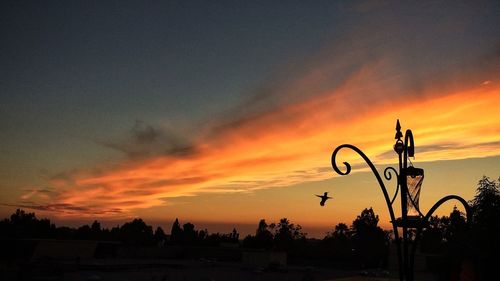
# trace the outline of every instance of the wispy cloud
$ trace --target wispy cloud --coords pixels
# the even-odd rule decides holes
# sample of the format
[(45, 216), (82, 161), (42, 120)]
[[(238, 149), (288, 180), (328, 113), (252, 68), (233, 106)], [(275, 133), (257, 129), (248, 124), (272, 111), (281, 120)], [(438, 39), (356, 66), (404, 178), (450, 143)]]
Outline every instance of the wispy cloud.
[(73, 215), (76, 213), (80, 213), (86, 216), (116, 216), (121, 214), (123, 210), (116, 208), (108, 209), (104, 207), (100, 206), (96, 208), (77, 206), (69, 204), (60, 203), (56, 204), (37, 204), (33, 202), (27, 201), (29, 202), (22, 202), (18, 204), (2, 204), (2, 205), (11, 207), (32, 209), (42, 211), (57, 212), (55, 213), (62, 214)]
[[(58, 212), (66, 216), (116, 216), (132, 214), (134, 209), (151, 207), (169, 203), (169, 198), (208, 193), (226, 193), (249, 192), (259, 189), (290, 186), (299, 183), (324, 180), (335, 175), (329, 169), (330, 156), (333, 148), (343, 143), (356, 144), (380, 163), (392, 162), (395, 156), (387, 151), (391, 148), (394, 123), (397, 118), (414, 130), (419, 160), (429, 161), (500, 155), (500, 120), (497, 113), (497, 106), (500, 102), (500, 87), (491, 68), (470, 68), (469, 74), (437, 75), (424, 81), (398, 71), (398, 65), (394, 60), (379, 56), (372, 58), (358, 48), (351, 51), (331, 56), (324, 60), (307, 66), (305, 71), (277, 79), (272, 85), (264, 87), (245, 103), (233, 110), (207, 121), (200, 129), (197, 135), (188, 140), (168, 130), (151, 126), (139, 120), (134, 124), (126, 140), (102, 142), (107, 146), (125, 153), (129, 157), (122, 162), (106, 165), (90, 170), (80, 170), (63, 173), (52, 178), (51, 187), (56, 193), (45, 196), (42, 190), (29, 190), (21, 199), (36, 202), (32, 204), (11, 204), (16, 206)], [(342, 153), (343, 161), (350, 161), (357, 167), (362, 164), (356, 155)]]
[(164, 128), (157, 128), (147, 124), (140, 120), (136, 120), (135, 124), (131, 129), (126, 140), (110, 141), (101, 141), (98, 143), (124, 153), (130, 158), (143, 158), (161, 154), (168, 155), (175, 155), (184, 156), (194, 152), (194, 148), (189, 141), (178, 134)]
[(51, 189), (47, 188), (35, 188), (31, 189), (24, 189), (22, 194), (21, 197), (22, 200), (35, 199), (40, 199), (47, 200), (57, 195), (57, 194), (58, 193)]

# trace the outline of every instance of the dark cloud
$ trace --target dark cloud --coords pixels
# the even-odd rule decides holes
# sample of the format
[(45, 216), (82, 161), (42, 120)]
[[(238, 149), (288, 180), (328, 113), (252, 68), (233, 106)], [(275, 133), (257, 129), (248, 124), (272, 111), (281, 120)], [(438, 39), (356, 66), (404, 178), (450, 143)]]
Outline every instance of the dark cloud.
[[(462, 145), (464, 144), (450, 143), (445, 143), (429, 145), (417, 146), (415, 148), (415, 154), (428, 152), (443, 151), (449, 151), (465, 149), (474, 148), (500, 147), (500, 141), (493, 142), (488, 142), (472, 144)], [(393, 151), (388, 151), (381, 154), (377, 155), (377, 158), (385, 159), (389, 159), (395, 157), (396, 153)]]
[(118, 214), (124, 212), (118, 208), (94, 208), (83, 206), (78, 206), (70, 204), (61, 203), (51, 204), (37, 204), (30, 202), (24, 201), (18, 204), (7, 204), (3, 203), (0, 205), (11, 207), (30, 209), (34, 210), (43, 211), (62, 213), (69, 214), (94, 215)]
[(120, 141), (100, 141), (99, 143), (107, 147), (109, 147), (124, 153), (130, 158), (134, 158), (135, 159), (158, 155), (185, 156), (195, 153), (195, 147), (186, 139), (170, 130), (154, 127), (145, 123), (145, 122), (137, 119), (135, 123), (132, 127), (126, 140)]
[(135, 124), (131, 130), (131, 134), (134, 141), (139, 144), (149, 144), (155, 141), (159, 138), (161, 134), (159, 130), (154, 128), (153, 127), (149, 125), (145, 125), (143, 121), (137, 119)]
[(40, 194), (51, 195), (55, 195), (58, 193), (48, 188), (41, 188), (39, 189), (23, 189), (23, 191), (28, 193), (31, 192), (35, 192)]
[(138, 185), (138, 188), (142, 189), (155, 188), (162, 188), (166, 186), (171, 186), (186, 185), (200, 183), (208, 180), (211, 177), (201, 177), (197, 176), (199, 177), (188, 177), (184, 178), (174, 179), (161, 180), (142, 184)]
[(417, 147), (415, 148), (416, 152), (416, 153), (421, 152), (428, 152), (444, 150), (456, 150), (472, 148), (479, 148), (496, 147), (500, 147), (500, 141), (496, 141), (494, 142), (488, 142), (472, 144), (462, 145), (450, 143), (448, 144), (443, 144), (429, 145)]

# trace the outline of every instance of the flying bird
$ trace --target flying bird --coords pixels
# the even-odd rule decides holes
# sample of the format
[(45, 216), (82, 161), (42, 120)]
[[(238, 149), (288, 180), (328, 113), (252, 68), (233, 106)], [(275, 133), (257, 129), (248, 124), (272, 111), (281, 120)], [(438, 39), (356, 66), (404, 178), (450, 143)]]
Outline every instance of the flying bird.
[(320, 205), (323, 206), (324, 206), (326, 201), (329, 199), (333, 198), (332, 197), (328, 197), (328, 192), (324, 192), (324, 195), (320, 196), (322, 195), (316, 195), (316, 196), (321, 198), (321, 200)]

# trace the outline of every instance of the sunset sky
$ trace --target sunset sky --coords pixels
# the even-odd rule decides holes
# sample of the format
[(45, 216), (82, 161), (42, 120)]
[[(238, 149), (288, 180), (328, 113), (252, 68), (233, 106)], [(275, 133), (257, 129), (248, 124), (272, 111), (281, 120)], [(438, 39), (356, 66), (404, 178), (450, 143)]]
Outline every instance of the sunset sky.
[[(439, 198), (453, 193), (472, 200), (478, 180), (484, 175), (497, 179), (500, 175), (500, 1), (417, 1), (410, 3), (395, 1), (146, 1), (1, 1), (0, 6), (0, 198), (0, 218), (7, 217), (19, 207), (63, 225), (79, 225), (97, 220), (110, 227), (140, 216), (151, 225), (161, 225), (168, 233), (175, 218), (215, 232), (229, 232), (234, 226), (244, 234), (254, 231), (261, 217), (270, 223), (284, 217), (300, 225), (313, 237), (321, 237), (339, 222), (351, 223), (364, 207), (373, 207), (383, 228), (389, 228), (388, 210), (375, 178), (356, 154), (341, 152), (339, 162), (348, 161), (355, 167), (349, 176), (337, 176), (329, 163), (333, 149), (346, 142), (357, 146), (383, 171), (385, 166), (395, 166), (398, 157), (393, 151), (395, 122), (399, 119), (404, 130), (412, 129), (416, 145), (415, 166), (426, 169), (419, 205), (426, 212)], [(333, 199), (322, 208), (314, 195), (329, 191)], [(439, 215), (450, 214), (454, 201), (438, 210)], [(386, 183), (392, 195), (395, 181)]]

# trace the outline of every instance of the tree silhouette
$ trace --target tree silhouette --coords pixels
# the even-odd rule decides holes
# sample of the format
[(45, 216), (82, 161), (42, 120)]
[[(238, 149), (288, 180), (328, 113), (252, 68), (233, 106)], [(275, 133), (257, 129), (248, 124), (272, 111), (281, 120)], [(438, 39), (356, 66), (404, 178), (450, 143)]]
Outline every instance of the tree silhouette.
[(473, 254), (476, 259), (478, 270), (481, 274), (481, 280), (491, 280), (488, 276), (495, 276), (500, 259), (498, 255), (500, 251), (500, 241), (498, 237), (500, 237), (500, 194), (499, 190), (500, 186), (500, 178), (496, 181), (484, 176), (478, 182), (475, 197), (469, 202), (473, 211), (473, 224), (471, 241), (475, 250)]
[(294, 241), (301, 239), (305, 239), (306, 234), (301, 231), (302, 227), (299, 225), (295, 225), (291, 223), (287, 218), (282, 218), (278, 224), (276, 228), (274, 237), (275, 243), (276, 248), (280, 250), (285, 250), (293, 248), (294, 244)]
[(164, 245), (165, 242), (167, 237), (162, 228), (161, 227), (157, 227), (157, 229), (155, 230), (153, 238), (155, 242), (159, 245)]
[(443, 236), (444, 236), (442, 227), (441, 220), (438, 216), (434, 216), (429, 219), (429, 223), (427, 228), (422, 232), (422, 236), (420, 244), (420, 248), (422, 252), (429, 253), (436, 253), (442, 249)]
[(51, 224), (50, 220), (46, 219), (37, 219), (34, 213), (27, 213), (23, 210), (17, 209), (15, 213), (11, 215), (10, 220), (4, 220), (3, 224), (5, 229), (0, 235), (11, 238), (49, 238), (55, 235), (55, 225)]
[(255, 240), (253, 247), (259, 248), (270, 249), (273, 247), (273, 239), (274, 237), (272, 233), (269, 229), (269, 228), (273, 229), (274, 228), (274, 224), (272, 224), (272, 227), (269, 227), (264, 219), (261, 219), (259, 222), (258, 227), (256, 231)]
[(75, 233), (75, 239), (82, 240), (86, 240), (90, 239), (91, 235), (91, 227), (88, 225), (83, 225), (78, 228)]
[(326, 251), (324, 255), (337, 262), (341, 262), (345, 263), (351, 260), (353, 255), (352, 250), (353, 247), (352, 242), (352, 232), (349, 228), (345, 223), (340, 223), (335, 226), (333, 231), (327, 233), (327, 234), (322, 241), (323, 249)]
[(171, 231), (171, 236), (170, 238), (173, 243), (180, 243), (183, 239), (183, 231), (177, 218), (176, 217), (175, 221), (172, 226)]
[(232, 242), (238, 242), (239, 240), (239, 235), (238, 231), (234, 228), (233, 227), (233, 231), (230, 233), (229, 238)]
[(476, 226), (480, 227), (484, 227), (488, 228), (492, 224), (497, 224), (500, 220), (500, 195), (499, 191), (500, 181), (491, 180), (489, 177), (483, 176), (483, 178), (479, 180), (477, 187), (476, 194), (474, 198), (470, 203), (473, 211), (474, 222)]
[(182, 242), (186, 244), (193, 244), (194, 241), (195, 243), (197, 236), (198, 236), (196, 231), (195, 230), (195, 226), (191, 223), (187, 222), (189, 223), (184, 224), (183, 227), (183, 235)]
[(119, 236), (121, 241), (125, 242), (126, 244), (141, 245), (145, 245), (152, 244), (153, 240), (153, 232), (152, 227), (147, 225), (142, 219), (134, 219), (132, 222), (128, 222), (123, 225), (122, 226), (119, 231)]
[(340, 223), (336, 225), (334, 231), (331, 235), (333, 238), (342, 239), (348, 239), (350, 235), (348, 226), (347, 225), (343, 223)]
[(96, 220), (92, 223), (91, 227), (90, 227), (92, 232), (99, 233), (101, 231), (101, 227), (100, 223)]
[(468, 227), (467, 226), (466, 219), (464, 214), (458, 210), (456, 206), (454, 206), (453, 210), (450, 215), (447, 219), (447, 221), (443, 222), (444, 238), (446, 241), (451, 242), (451, 241), (464, 239)]
[(357, 218), (353, 221), (352, 226), (354, 233), (360, 233), (368, 229), (376, 228), (379, 220), (378, 215), (375, 214), (372, 208), (367, 209), (365, 208)]
[(375, 214), (372, 208), (368, 209), (364, 209), (358, 217), (352, 222), (352, 231), (353, 235), (352, 238), (355, 254), (358, 258), (362, 266), (385, 266), (387, 262), (388, 250), (388, 237), (384, 231), (378, 226), (379, 216)]
[[(243, 241), (243, 246), (249, 248), (272, 249), (274, 248), (280, 250), (287, 251), (292, 249), (299, 243), (305, 243), (306, 237), (306, 233), (303, 233), (301, 225), (294, 225), (286, 218), (282, 218), (278, 224), (271, 223), (269, 226), (264, 219), (260, 219), (255, 236), (247, 235)], [(233, 231), (233, 238), (235, 235)]]

